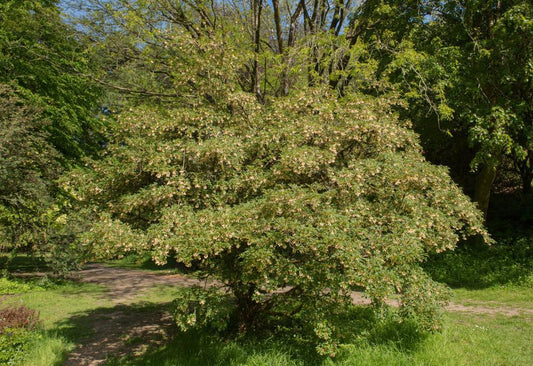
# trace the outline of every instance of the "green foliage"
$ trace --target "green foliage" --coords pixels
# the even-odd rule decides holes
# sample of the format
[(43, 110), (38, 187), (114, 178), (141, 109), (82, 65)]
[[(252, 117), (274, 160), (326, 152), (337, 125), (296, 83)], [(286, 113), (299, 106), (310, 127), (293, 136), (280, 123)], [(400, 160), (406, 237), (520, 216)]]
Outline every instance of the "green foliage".
[(41, 111), (34, 106), (24, 103), (10, 86), (0, 83), (0, 121), (1, 125), (0, 144), (0, 227), (12, 245), (16, 247), (27, 245), (44, 240), (41, 228), (46, 227), (54, 218), (54, 189), (53, 180), (57, 178), (61, 170), (57, 160), (58, 154), (54, 147), (46, 140), (48, 136), (41, 128), (47, 121), (40, 115)]
[(71, 268), (78, 256), (75, 235), (83, 225), (79, 216), (74, 215), (75, 211), (71, 210), (71, 215), (67, 216), (66, 211), (71, 208), (67, 199), (61, 195), (55, 181), (63, 171), (60, 161), (60, 154), (48, 140), (50, 135), (45, 129), (49, 122), (39, 105), (29, 103), (18, 95), (24, 91), (10, 85), (0, 84), (0, 242), (3, 250), (25, 251), (42, 256), (55, 272), (63, 272)]
[(173, 303), (174, 313), (174, 318), (179, 329), (185, 331), (197, 328), (198, 329), (208, 327), (218, 331), (223, 331), (228, 327), (233, 306), (227, 296), (223, 296), (216, 288), (206, 289), (195, 287), (189, 288), (181, 289)]
[(42, 277), (21, 278), (13, 277), (12, 278), (4, 277), (0, 278), (0, 295), (26, 294), (27, 293), (41, 292), (58, 288), (64, 285), (64, 280), (51, 278), (46, 276)]
[(100, 149), (101, 138), (98, 114), (101, 91), (88, 77), (91, 72), (84, 54), (84, 47), (75, 29), (67, 25), (59, 10), (57, 1), (10, 1), (0, 4), (0, 105), (0, 245), (3, 251), (23, 251), (43, 256), (55, 272), (64, 272), (73, 267), (79, 256), (75, 238), (83, 223), (72, 208), (69, 199), (58, 188), (55, 181), (69, 165), (78, 164), (83, 156), (91, 154)]
[(444, 253), (434, 258), (428, 262), (426, 269), (434, 279), (454, 287), (463, 287), (476, 289), (499, 285), (519, 284), (530, 281), (533, 270), (532, 255), (533, 245), (530, 235), (521, 237), (497, 238), (497, 242), (488, 248), (481, 248), (477, 246), (470, 248), (462, 248), (453, 253)]
[(14, 329), (6, 330), (0, 334), (0, 363), (3, 365), (16, 365), (23, 361), (26, 355), (30, 350), (32, 343), (40, 336), (37, 332), (19, 328), (20, 329)]
[(533, 233), (531, 227), (532, 218), (530, 216), (531, 199), (527, 200), (517, 195), (502, 194), (494, 196), (495, 208), (489, 212), (490, 218), (486, 224), (494, 239), (493, 245), (485, 246), (473, 241), (462, 243), (456, 251), (432, 256), (424, 266), (427, 272), (436, 280), (454, 287), (462, 287), (470, 289), (479, 289), (491, 287), (510, 286), (530, 286), (533, 278)]
[[(513, 159), (516, 173), (521, 177), (524, 192), (530, 192), (533, 173), (531, 162), (532, 120), (531, 100), (532, 78), (530, 65), (533, 57), (533, 45), (531, 38), (533, 7), (526, 1), (516, 1), (494, 2), (469, 2), (459, 6), (453, 2), (445, 2), (436, 6), (442, 13), (409, 37), (416, 40), (416, 50), (427, 56), (427, 64), (409, 63), (417, 71), (406, 77), (413, 87), (425, 92), (424, 97), (436, 114), (433, 118), (422, 112), (428, 107), (411, 105), (416, 113), (408, 112), (423, 132), (429, 129), (419, 126), (440, 118), (445, 121), (438, 129), (447, 130), (465, 142), (457, 143), (457, 139), (443, 147), (444, 135), (428, 136), (426, 148), (432, 151), (434, 161), (451, 166), (464, 182), (470, 170), (477, 172), (476, 192), (489, 192), (494, 177), (487, 179), (483, 169), (497, 169), (504, 155)], [(470, 166), (462, 166), (456, 162), (466, 155), (470, 155)], [(481, 193), (476, 193), (476, 199), (486, 212), (487, 207), (482, 202)], [(438, 104), (446, 106), (447, 112), (443, 113)], [(442, 151), (451, 150), (438, 157)]]
[(32, 290), (32, 286), (26, 283), (22, 283), (17, 281), (13, 281), (5, 277), (1, 277), (3, 278), (0, 278), (0, 294), (12, 294), (28, 292), (28, 291)]
[[(318, 89), (306, 89), (290, 97), (273, 100), (267, 105), (260, 105), (252, 95), (236, 92), (218, 100), (216, 105), (204, 101), (193, 109), (178, 104), (165, 110), (147, 106), (135, 108), (121, 115), (108, 132), (112, 136), (104, 160), (92, 162), (89, 169), (75, 171), (63, 186), (74, 196), (99, 207), (100, 213), (85, 240), (97, 256), (110, 257), (129, 252), (150, 252), (157, 262), (164, 263), (169, 256), (221, 281), (234, 295), (232, 326), (242, 332), (261, 328), (264, 321), (275, 314), (287, 317), (300, 313), (305, 329), (315, 329), (319, 352), (331, 354), (338, 344), (335, 326), (323, 322), (324, 316), (351, 302), (350, 291), (360, 287), (377, 305), (399, 293), (404, 317), (417, 316), (423, 329), (437, 329), (435, 311), (445, 300), (445, 291), (426, 276), (419, 266), (431, 253), (452, 249), (460, 238), (485, 234), (479, 214), (471, 203), (450, 180), (445, 169), (428, 164), (421, 155), (416, 135), (401, 127), (386, 103), (370, 98), (350, 95), (338, 101), (329, 92)], [(200, 324), (211, 317), (209, 310), (204, 310)], [(201, 314), (195, 306), (191, 314)]]
[(85, 54), (84, 47), (74, 30), (64, 22), (57, 6), (57, 1), (34, 0), (24, 1), (9, 0), (0, 3), (0, 17), (2, 24), (0, 32), (0, 83), (14, 83), (19, 86), (28, 104), (41, 106), (43, 116), (49, 121), (45, 129), (49, 132), (47, 138), (61, 154), (64, 164), (68, 163), (98, 149), (98, 135), (99, 123), (96, 117), (99, 106), (97, 101), (102, 91), (86, 77), (91, 73)]

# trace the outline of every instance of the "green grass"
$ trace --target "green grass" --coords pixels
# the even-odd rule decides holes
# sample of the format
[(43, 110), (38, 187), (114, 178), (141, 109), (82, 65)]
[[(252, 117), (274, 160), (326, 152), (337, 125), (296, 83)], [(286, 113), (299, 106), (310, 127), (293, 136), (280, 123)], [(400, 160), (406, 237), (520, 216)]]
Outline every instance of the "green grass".
[(110, 300), (103, 297), (106, 289), (104, 287), (93, 284), (63, 281), (50, 288), (44, 290), (41, 288), (35, 291), (31, 291), (10, 296), (6, 296), (3, 302), (4, 305), (24, 305), (30, 308), (39, 310), (43, 324), (46, 328), (50, 327), (62, 320), (78, 313), (90, 310), (94, 308), (111, 304)]
[(0, 280), (0, 289), (3, 294), (1, 307), (23, 305), (39, 311), (42, 324), (42, 330), (38, 337), (34, 339), (30, 345), (29, 349), (22, 366), (45, 366), (60, 365), (68, 353), (72, 350), (79, 339), (90, 334), (90, 325), (86, 324), (78, 327), (73, 327), (63, 321), (65, 320), (89, 312), (98, 307), (105, 306), (110, 306), (111, 302), (103, 296), (107, 288), (98, 285), (55, 279), (44, 278), (6, 279)]
[(453, 301), (459, 303), (466, 305), (476, 305), (481, 302), (484, 306), (491, 307), (496, 307), (507, 306), (533, 309), (533, 286), (529, 285), (518, 286), (514, 285), (502, 286), (495, 286), (483, 289), (469, 289), (463, 288), (455, 289)]
[[(374, 365), (408, 366), (477, 365), (533, 365), (533, 326), (529, 315), (511, 317), (499, 315), (448, 313), (443, 332), (417, 338), (407, 327), (398, 327), (391, 324), (373, 329), (365, 320), (365, 312), (359, 313), (360, 320), (353, 322), (354, 336), (350, 344), (343, 345), (337, 357), (330, 359), (320, 359), (313, 355), (313, 349), (289, 339), (287, 333), (282, 336), (267, 338), (243, 338), (235, 340), (223, 339), (209, 332), (178, 334), (168, 343), (141, 356), (116, 359), (110, 358), (106, 364), (113, 366), (123, 365), (128, 366), (152, 365), (162, 366), (225, 365), (299, 366), (308, 365)], [(44, 331), (31, 347), (23, 366), (43, 366), (60, 365), (65, 356), (77, 343), (90, 336), (90, 315), (119, 309), (103, 297), (106, 288), (89, 284), (81, 284), (64, 281), (37, 291), (31, 291), (9, 296), (7, 301), (15, 304), (22, 303), (41, 312), (44, 323)], [(475, 301), (491, 301), (496, 299), (506, 306), (533, 308), (530, 286), (501, 286), (479, 290), (455, 289), (456, 299), (462, 302)], [(158, 286), (138, 297), (138, 301), (146, 305), (120, 306), (123, 311), (157, 311), (175, 295), (176, 289), (171, 286)], [(141, 340), (133, 339), (128, 342), (137, 342)]]
[[(275, 336), (263, 337), (256, 335), (234, 339), (221, 338), (212, 332), (178, 333), (166, 343), (141, 355), (122, 358), (108, 358), (107, 366), (139, 366), (143, 365), (166, 366), (224, 365), (277, 366), (350, 366), (355, 365), (390, 366), (503, 365), (516, 366), (533, 364), (533, 328), (531, 313), (512, 317), (494, 314), (447, 313), (442, 332), (423, 336), (417, 334), (409, 324), (399, 325), (393, 322), (383, 322), (376, 326), (368, 311), (357, 308), (346, 322), (346, 327), (352, 329), (350, 341), (343, 345), (335, 358), (318, 358), (311, 347), (293, 334), (290, 329)], [(116, 306), (105, 296), (106, 288), (98, 285), (46, 278), (1, 278), (0, 282), (3, 304), (22, 304), (40, 311), (44, 329), (32, 343), (23, 366), (50, 366), (61, 365), (67, 355), (76, 345), (84, 342), (92, 336), (91, 323), (95, 317), (119, 311), (134, 314), (162, 311), (176, 295), (177, 289), (172, 286), (159, 285), (140, 294), (134, 304)], [(469, 305), (496, 307), (533, 308), (533, 290), (531, 275), (516, 282), (514, 273), (511, 280), (489, 281), (483, 286), (462, 286), (454, 290), (454, 302)], [(113, 265), (130, 268), (161, 271), (130, 257), (126, 262), (115, 261)], [(129, 345), (142, 344), (144, 339), (132, 337), (125, 340)], [(459, 259), (459, 264), (482, 260), (477, 257)], [(510, 260), (502, 258), (500, 263), (512, 264)], [(477, 275), (486, 276), (485, 267), (481, 267), (482, 271)], [(449, 272), (451, 280), (460, 278)], [(457, 259), (453, 258), (452, 264), (457, 265)]]
[(442, 333), (435, 334), (426, 338), (413, 350), (404, 350), (394, 344), (369, 344), (351, 345), (345, 346), (343, 354), (334, 362), (328, 362), (334, 365), (421, 365), (449, 366), (473, 365), (531, 365), (533, 361), (531, 346), (533, 339), (532, 325), (526, 317), (508, 317), (487, 315), (479, 316), (472, 316), (471, 314), (453, 313), (447, 316), (446, 326)]
[(285, 345), (273, 341), (253, 342), (255, 343), (238, 341), (225, 342), (206, 333), (198, 333), (187, 335), (178, 335), (173, 341), (156, 351), (142, 357), (134, 358), (111, 359), (107, 365), (113, 366), (126, 365), (189, 366), (218, 365), (222, 366), (245, 365), (266, 365), (275, 366), (296, 365), (300, 366), (309, 365), (308, 360), (300, 356), (300, 352), (295, 349), (293, 354)]
[(72, 349), (74, 345), (72, 342), (65, 339), (52, 332), (43, 332), (40, 338), (36, 339), (30, 346), (30, 350), (21, 366), (51, 366), (60, 365), (68, 352)]
[(135, 298), (140, 302), (161, 303), (170, 302), (176, 298), (179, 292), (179, 288), (175, 286), (169, 285), (163, 285), (159, 284), (153, 288), (142, 292)]
[[(336, 358), (323, 360), (316, 358), (311, 350), (285, 338), (224, 340), (208, 332), (202, 333), (180, 334), (162, 347), (136, 358), (109, 359), (107, 365), (169, 365), (265, 365), (269, 366), (338, 365), (439, 365), (529, 365), (533, 363), (533, 355), (530, 346), (533, 342), (533, 325), (527, 316), (511, 317), (492, 315), (476, 315), (460, 313), (449, 313), (443, 331), (426, 337), (409, 339), (409, 332), (397, 332), (393, 327), (385, 331), (364, 332), (350, 344), (344, 345)], [(27, 306), (40, 309), (44, 315), (46, 331), (32, 348), (24, 365), (57, 365), (81, 338), (92, 335), (88, 332), (90, 324), (88, 314), (104, 309), (94, 297), (86, 295), (77, 296), (74, 302), (67, 285), (65, 289), (22, 295)], [(166, 300), (172, 296), (172, 289), (161, 287), (146, 296), (155, 302)], [(88, 288), (94, 294), (98, 294), (98, 289)], [(158, 306), (154, 304), (145, 311), (153, 310)], [(130, 311), (138, 311), (133, 304)], [(54, 308), (57, 312), (50, 318)], [(127, 312), (129, 307), (123, 307)]]
[(442, 332), (424, 337), (415, 342), (406, 342), (400, 338), (390, 337), (362, 337), (351, 344), (343, 345), (338, 356), (334, 358), (320, 359), (293, 347), (289, 343), (273, 339), (258, 341), (245, 340), (223, 341), (207, 333), (196, 333), (188, 335), (178, 335), (172, 342), (157, 350), (141, 357), (133, 358), (111, 359), (108, 364), (113, 366), (124, 365), (138, 366), (145, 365), (178, 366), (225, 365), (299, 366), (306, 365), (327, 365), (352, 366), (357, 365), (380, 366), (410, 366), (414, 365), (427, 366), (476, 366), (497, 365), (528, 366), (533, 363), (533, 352), (531, 348), (533, 337), (531, 320), (524, 317), (512, 317), (453, 313), (447, 315), (446, 326)]

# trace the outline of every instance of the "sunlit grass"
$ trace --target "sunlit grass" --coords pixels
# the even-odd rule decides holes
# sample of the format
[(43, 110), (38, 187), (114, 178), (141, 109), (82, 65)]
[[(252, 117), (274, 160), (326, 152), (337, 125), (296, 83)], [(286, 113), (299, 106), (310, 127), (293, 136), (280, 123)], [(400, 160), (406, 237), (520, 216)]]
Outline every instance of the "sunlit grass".
[(106, 288), (95, 284), (70, 282), (66, 282), (56, 287), (45, 290), (32, 291), (5, 297), (4, 305), (24, 305), (28, 307), (39, 311), (45, 328), (49, 328), (61, 320), (69, 317), (77, 313), (90, 310), (96, 307), (106, 306), (111, 304), (111, 300), (104, 296)]
[(60, 365), (62, 362), (66, 354), (73, 349), (74, 343), (51, 333), (43, 332), (40, 338), (35, 340), (35, 342), (31, 345), (30, 350), (21, 366), (47, 366)]
[[(230, 365), (273, 366), (353, 365), (392, 366), (442, 366), (533, 365), (533, 327), (531, 313), (513, 317), (495, 314), (450, 313), (446, 315), (442, 332), (416, 338), (408, 327), (396, 327), (392, 324), (381, 329), (355, 329), (353, 340), (343, 346), (335, 358), (318, 358), (310, 347), (290, 339), (290, 332), (268, 338), (254, 336), (235, 339), (221, 337), (208, 331), (187, 334), (177, 333), (175, 337), (159, 348), (149, 350), (142, 355), (108, 359), (107, 365), (156, 366)], [(21, 304), (40, 311), (44, 329), (34, 342), (23, 366), (46, 366), (61, 365), (67, 355), (76, 345), (93, 336), (91, 328), (91, 314), (108, 311), (160, 311), (174, 299), (178, 290), (175, 286), (159, 285), (140, 293), (131, 306), (121, 305), (119, 310), (106, 295), (106, 288), (98, 285), (68, 281), (34, 282), (37, 280), (15, 281), (24, 291), (6, 296), (4, 303)], [(493, 286), (483, 289), (455, 289), (454, 301), (465, 305), (500, 306), (526, 308), (533, 308), (532, 288), (527, 281), (520, 285), (509, 284)], [(354, 327), (367, 327), (370, 322), (353, 321)], [(365, 311), (353, 315), (365, 317)]]
[(347, 345), (338, 360), (332, 360), (325, 363), (332, 365), (385, 365), (397, 366), (425, 365), (446, 366), (477, 365), (481, 366), (490, 365), (531, 365), (533, 361), (533, 352), (531, 348), (533, 334), (532, 323), (525, 317), (511, 317), (488, 315), (477, 315), (458, 313), (450, 313), (447, 317), (445, 329), (441, 332), (430, 336), (425, 339), (413, 350), (403, 350), (395, 344), (372, 344), (366, 343), (355, 345)]
[(533, 309), (533, 286), (495, 286), (483, 289), (455, 289), (453, 301), (456, 302), (467, 305), (478, 305), (481, 301), (484, 306), (490, 307), (507, 306), (524, 308), (529, 309)]
[(471, 366), (501, 365), (526, 366), (532, 365), (533, 355), (531, 348), (533, 334), (530, 320), (525, 317), (507, 317), (503, 316), (460, 314), (452, 313), (447, 316), (446, 325), (442, 332), (430, 335), (422, 339), (416, 344), (409, 343), (408, 348), (398, 339), (361, 338), (353, 344), (343, 345), (339, 354), (334, 358), (321, 359), (297, 349), (293, 349), (281, 340), (274, 339), (251, 342), (244, 340), (222, 341), (208, 334), (195, 333), (188, 335), (178, 335), (173, 341), (161, 348), (142, 357), (115, 359), (110, 360), (109, 365), (159, 365), (163, 366), (242, 365), (281, 366), (326, 365), (353, 366), (357, 365), (380, 366)]
[(42, 324), (42, 330), (37, 338), (33, 340), (22, 366), (45, 366), (60, 365), (66, 355), (73, 349), (80, 338), (91, 333), (89, 325), (75, 329), (71, 329), (68, 324), (64, 324), (64, 320), (80, 314), (86, 313), (96, 308), (111, 305), (111, 300), (105, 297), (106, 288), (99, 285), (60, 280), (26, 279), (28, 280), (13, 280), (17, 285), (18, 293), (4, 296), (1, 306), (16, 306), (23, 305), (39, 311)]

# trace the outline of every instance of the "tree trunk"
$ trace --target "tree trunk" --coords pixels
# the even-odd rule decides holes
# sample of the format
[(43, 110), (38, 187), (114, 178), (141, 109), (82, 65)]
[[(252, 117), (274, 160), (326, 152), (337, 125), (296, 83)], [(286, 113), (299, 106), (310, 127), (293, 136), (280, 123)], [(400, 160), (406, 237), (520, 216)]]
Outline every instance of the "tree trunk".
[(530, 174), (530, 176), (525, 177), (521, 180), (523, 180), (523, 193), (526, 197), (527, 196), (531, 195), (532, 191), (532, 184), (533, 178)]
[(254, 52), (255, 50), (253, 65), (253, 73), (252, 92), (254, 92), (257, 98), (261, 102), (263, 102), (263, 96), (261, 91), (260, 84), (259, 58), (261, 35), (261, 18), (262, 14), (263, 0), (256, 0), (253, 2), (254, 24), (254, 41), (255, 45)]
[(524, 195), (527, 196), (532, 193), (533, 169), (533, 150), (529, 150), (527, 156), (525, 160), (519, 163), (515, 163), (518, 167), (520, 174), (522, 182), (522, 190)]
[(237, 327), (238, 332), (242, 334), (254, 329), (258, 318), (258, 316), (261, 311), (261, 304), (260, 304), (253, 300), (253, 294), (255, 290), (255, 286), (251, 285), (249, 288), (236, 290), (233, 291), (237, 301), (237, 304), (235, 316), (235, 323)]
[(489, 165), (485, 164), (479, 173), (476, 179), (474, 198), (474, 200), (477, 204), (479, 209), (483, 212), (484, 216), (486, 217), (489, 205), (491, 190), (494, 181), (497, 173), (497, 165)]

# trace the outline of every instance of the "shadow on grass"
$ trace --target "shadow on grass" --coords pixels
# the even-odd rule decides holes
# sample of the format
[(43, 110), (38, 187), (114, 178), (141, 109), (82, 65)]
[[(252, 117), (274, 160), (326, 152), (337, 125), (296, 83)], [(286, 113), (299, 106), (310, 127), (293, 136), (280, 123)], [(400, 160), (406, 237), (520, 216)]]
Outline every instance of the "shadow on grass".
[[(199, 330), (183, 333), (177, 330), (169, 313), (170, 304), (139, 303), (131, 305), (119, 305), (108, 308), (100, 308), (78, 314), (63, 321), (54, 330), (60, 336), (78, 345), (66, 359), (65, 365), (76, 365), (105, 360), (107, 365), (130, 365), (134, 366), (149, 365), (165, 366), (236, 365), (323, 365), (323, 359), (317, 356), (309, 336), (303, 333), (296, 321), (283, 327), (278, 326), (275, 332), (262, 332), (244, 336), (234, 337), (224, 336), (208, 329)], [(343, 342), (355, 344), (393, 344), (396, 348), (406, 352), (415, 350), (424, 337), (409, 322), (400, 324), (391, 319), (378, 321), (371, 309), (359, 307), (352, 307), (349, 313), (332, 317), (331, 321), (339, 322)], [(342, 351), (339, 355), (339, 362), (343, 358)]]
[(495, 241), (494, 245), (488, 246), (474, 239), (461, 243), (454, 252), (448, 252), (433, 256), (425, 265), (426, 271), (436, 280), (457, 288), (481, 289), (498, 285), (521, 285), (526, 284), (533, 285), (533, 198), (527, 199), (510, 195), (495, 195), (491, 201), (492, 208), (489, 212), (487, 224), (488, 229)]
[(521, 285), (528, 284), (533, 285), (533, 228), (522, 231), (499, 232), (493, 235), (496, 242), (492, 245), (488, 246), (473, 242), (462, 243), (454, 252), (443, 253), (430, 258), (425, 265), (425, 269), (435, 280), (445, 283), (454, 288), (481, 289), (499, 285)]
[(174, 337), (175, 329), (172, 320), (168, 312), (169, 304), (138, 303), (130, 305), (118, 305), (110, 307), (103, 307), (78, 313), (57, 323), (51, 332), (76, 345), (75, 349), (66, 358), (64, 365), (73, 365), (88, 364), (101, 361), (113, 357), (124, 357), (131, 354), (143, 354), (149, 349), (159, 348)]
[(122, 258), (113, 260), (106, 262), (106, 265), (113, 267), (136, 269), (151, 271), (167, 271), (183, 274), (192, 273), (196, 271), (196, 268), (192, 267), (188, 267), (183, 264), (176, 261), (175, 256), (169, 255), (164, 265), (159, 265), (154, 262), (150, 255), (130, 254)]

